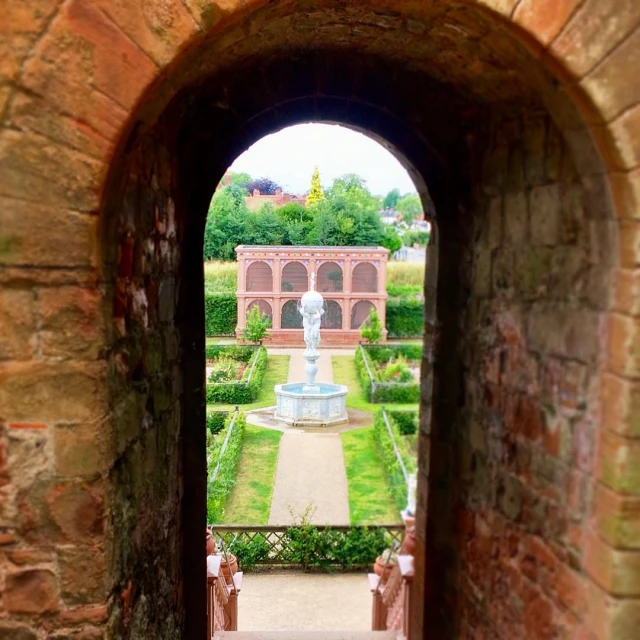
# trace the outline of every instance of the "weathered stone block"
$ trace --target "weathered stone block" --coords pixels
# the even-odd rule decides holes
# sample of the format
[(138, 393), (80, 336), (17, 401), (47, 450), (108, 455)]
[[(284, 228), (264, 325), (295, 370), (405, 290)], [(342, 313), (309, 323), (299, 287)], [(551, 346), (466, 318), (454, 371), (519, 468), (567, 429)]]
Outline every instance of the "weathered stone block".
[(111, 459), (108, 452), (108, 445), (105, 441), (104, 424), (98, 423), (56, 425), (53, 434), (55, 465), (55, 471), (58, 476), (93, 476), (107, 469)]
[(28, 570), (7, 574), (6, 579), (4, 596), (6, 609), (10, 612), (16, 613), (37, 614), (54, 611), (58, 608), (58, 601), (56, 579), (52, 570)]
[(608, 319), (609, 329), (609, 338), (608, 342), (609, 362), (612, 371), (620, 376), (640, 377), (640, 319), (616, 314), (611, 314)]
[(11, 421), (26, 421), (50, 423), (60, 421), (90, 422), (95, 420), (106, 413), (106, 403), (103, 371), (103, 367), (100, 363), (83, 365), (26, 362), (0, 365), (0, 415)]
[(531, 240), (534, 245), (554, 245), (558, 243), (559, 238), (560, 216), (560, 191), (558, 185), (553, 184), (533, 188), (530, 194), (529, 206), (530, 210)]
[(85, 289), (77, 287), (62, 287), (54, 289), (44, 289), (39, 292), (40, 330), (41, 347), (44, 356), (96, 360), (103, 344), (101, 327), (102, 313), (102, 303), (100, 293), (97, 289)]
[(505, 243), (511, 246), (517, 246), (526, 242), (528, 219), (526, 194), (521, 193), (505, 195), (504, 202)]
[[(36, 344), (36, 325), (34, 296), (30, 291), (10, 290), (3, 290), (0, 296), (0, 360), (16, 360), (29, 359), (34, 355)], [(0, 239), (0, 257), (3, 252)]]
[(537, 40), (546, 45), (550, 43), (560, 32), (580, 0), (522, 0), (517, 6), (513, 17), (515, 22), (531, 33)]
[(9, 622), (11, 621), (0, 622), (0, 640), (38, 640), (35, 630), (25, 625)]
[(602, 422), (605, 429), (627, 437), (640, 437), (640, 382), (634, 382), (609, 374), (604, 374), (602, 380)]
[(594, 498), (594, 510), (593, 521), (596, 532), (612, 546), (618, 548), (636, 549), (640, 548), (640, 497), (624, 496), (598, 483), (596, 487)]
[(636, 596), (640, 594), (640, 551), (623, 551), (615, 549), (592, 533), (588, 533), (586, 538), (585, 553), (585, 569), (595, 582), (611, 594), (617, 596)]
[(67, 604), (78, 604), (99, 603), (103, 602), (105, 595), (104, 552), (101, 548), (93, 547), (62, 547), (58, 553), (58, 560), (61, 576), (61, 594)]
[(631, 495), (640, 495), (640, 439), (625, 438), (611, 432), (602, 430), (600, 434), (600, 452), (598, 458), (597, 477), (601, 479), (606, 485), (619, 492)]
[(51, 518), (65, 538), (71, 541), (86, 540), (102, 535), (104, 528), (104, 500), (102, 489), (99, 485), (84, 485), (72, 483), (60, 483), (53, 486), (47, 493), (46, 498)]

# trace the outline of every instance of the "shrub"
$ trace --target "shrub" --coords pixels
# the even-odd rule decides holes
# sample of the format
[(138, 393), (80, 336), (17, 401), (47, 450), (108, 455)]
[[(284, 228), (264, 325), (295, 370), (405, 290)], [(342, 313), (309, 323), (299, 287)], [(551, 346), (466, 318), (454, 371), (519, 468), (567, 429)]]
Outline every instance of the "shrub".
[(206, 423), (208, 431), (213, 435), (219, 433), (224, 427), (225, 421), (227, 417), (228, 413), (227, 411), (214, 411), (210, 412), (207, 412), (206, 419)]
[(383, 326), (379, 316), (375, 307), (372, 307), (367, 318), (362, 325), (360, 333), (363, 339), (364, 339), (370, 344), (379, 343), (383, 336)]
[(411, 382), (413, 379), (413, 375), (407, 364), (405, 359), (401, 354), (395, 358), (389, 361), (380, 374), (380, 379), (385, 382), (397, 382), (402, 383)]
[(212, 261), (204, 263), (205, 292), (214, 294), (223, 293), (231, 293), (235, 294), (237, 287), (237, 270), (238, 266), (236, 262)]
[(245, 340), (252, 342), (256, 344), (261, 344), (263, 339), (267, 336), (267, 331), (271, 324), (271, 321), (267, 315), (263, 313), (257, 305), (252, 307), (247, 315), (246, 322), (246, 326), (242, 333)]
[[(239, 350), (247, 349), (254, 355), (245, 371), (242, 380), (231, 382), (208, 382), (206, 386), (206, 398), (207, 404), (247, 404), (253, 402), (257, 397), (262, 381), (267, 362), (267, 351), (263, 348), (233, 346), (227, 347), (218, 346), (218, 349), (224, 349)], [(207, 351), (207, 358), (210, 351), (208, 346)]]
[(237, 301), (235, 293), (205, 293), (205, 333), (208, 336), (225, 335), (234, 335), (237, 323)]
[(390, 437), (384, 418), (382, 409), (377, 412), (374, 422), (374, 435), (396, 505), (400, 509), (405, 509), (407, 502), (407, 484), (393, 446), (394, 442), (400, 452), (401, 458), (408, 473), (413, 473), (417, 467), (417, 460), (403, 451), (401, 434), (396, 423), (392, 420), (388, 421), (392, 435)]
[(390, 419), (394, 421), (398, 428), (399, 433), (404, 436), (416, 434), (418, 430), (418, 411), (395, 411), (391, 410), (386, 412)]
[[(207, 434), (207, 519), (209, 523), (218, 523), (223, 519), (225, 502), (235, 482), (237, 465), (240, 455), (246, 419), (244, 413), (229, 413), (225, 421), (225, 426), (217, 435)], [(224, 452), (222, 451), (225, 441), (227, 442)], [(213, 477), (217, 467), (217, 475)]]
[(387, 283), (386, 291), (389, 297), (394, 298), (421, 298), (423, 293), (423, 287), (420, 285), (415, 285), (397, 284)]
[(386, 323), (389, 338), (399, 338), (422, 337), (424, 333), (424, 300), (419, 298), (389, 298), (386, 303)]
[[(383, 363), (399, 356), (412, 360), (420, 359), (422, 352), (422, 345), (368, 345), (360, 347), (356, 350), (355, 362), (359, 380), (364, 394), (368, 401), (374, 403), (414, 403), (419, 401), (420, 395), (420, 385), (416, 382), (384, 382), (384, 376), (381, 376), (379, 363)], [(373, 384), (367, 370), (367, 363), (374, 377)]]

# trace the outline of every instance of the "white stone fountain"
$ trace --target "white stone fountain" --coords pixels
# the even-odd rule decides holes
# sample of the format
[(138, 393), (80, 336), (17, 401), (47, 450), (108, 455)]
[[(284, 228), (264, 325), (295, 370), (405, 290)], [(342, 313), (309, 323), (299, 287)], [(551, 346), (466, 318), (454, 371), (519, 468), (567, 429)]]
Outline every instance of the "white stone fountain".
[(303, 318), (304, 339), (306, 346), (304, 356), (306, 363), (304, 367), (307, 383), (300, 382), (281, 384), (275, 386), (277, 404), (274, 418), (293, 425), (326, 426), (342, 423), (348, 421), (346, 409), (346, 396), (348, 390), (346, 386), (329, 383), (317, 383), (315, 379), (318, 371), (317, 361), (320, 356), (319, 351), (321, 318), (324, 313), (324, 301), (322, 295), (315, 290), (315, 274), (312, 272), (310, 289), (302, 296), (299, 311)]

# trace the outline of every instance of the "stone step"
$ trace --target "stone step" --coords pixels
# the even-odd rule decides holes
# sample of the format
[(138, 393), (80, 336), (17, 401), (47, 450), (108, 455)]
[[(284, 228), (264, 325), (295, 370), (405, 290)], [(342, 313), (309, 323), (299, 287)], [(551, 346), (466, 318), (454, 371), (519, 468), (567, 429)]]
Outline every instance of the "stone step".
[(397, 631), (222, 631), (214, 633), (214, 640), (403, 640), (403, 635)]

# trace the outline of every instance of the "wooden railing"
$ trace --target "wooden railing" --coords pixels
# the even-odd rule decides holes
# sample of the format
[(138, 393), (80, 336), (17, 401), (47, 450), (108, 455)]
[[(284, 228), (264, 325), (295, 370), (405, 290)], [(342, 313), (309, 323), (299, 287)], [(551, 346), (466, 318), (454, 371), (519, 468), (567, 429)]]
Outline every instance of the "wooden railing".
[[(384, 534), (385, 546), (401, 542), (404, 534), (404, 524), (385, 524), (366, 527), (362, 526), (316, 526), (312, 527), (320, 533), (331, 537), (331, 544), (326, 545), (326, 555), (322, 557), (315, 555), (315, 549), (305, 550), (303, 537), (306, 527), (282, 527), (255, 525), (214, 525), (210, 527), (213, 534), (223, 540), (226, 548), (237, 556), (241, 566), (254, 565), (272, 565), (307, 568), (312, 565), (329, 566), (341, 566), (340, 550), (348, 537), (354, 533), (372, 532), (379, 530)], [(375, 557), (356, 564), (349, 564), (347, 568), (360, 568), (369, 566), (375, 561)]]

